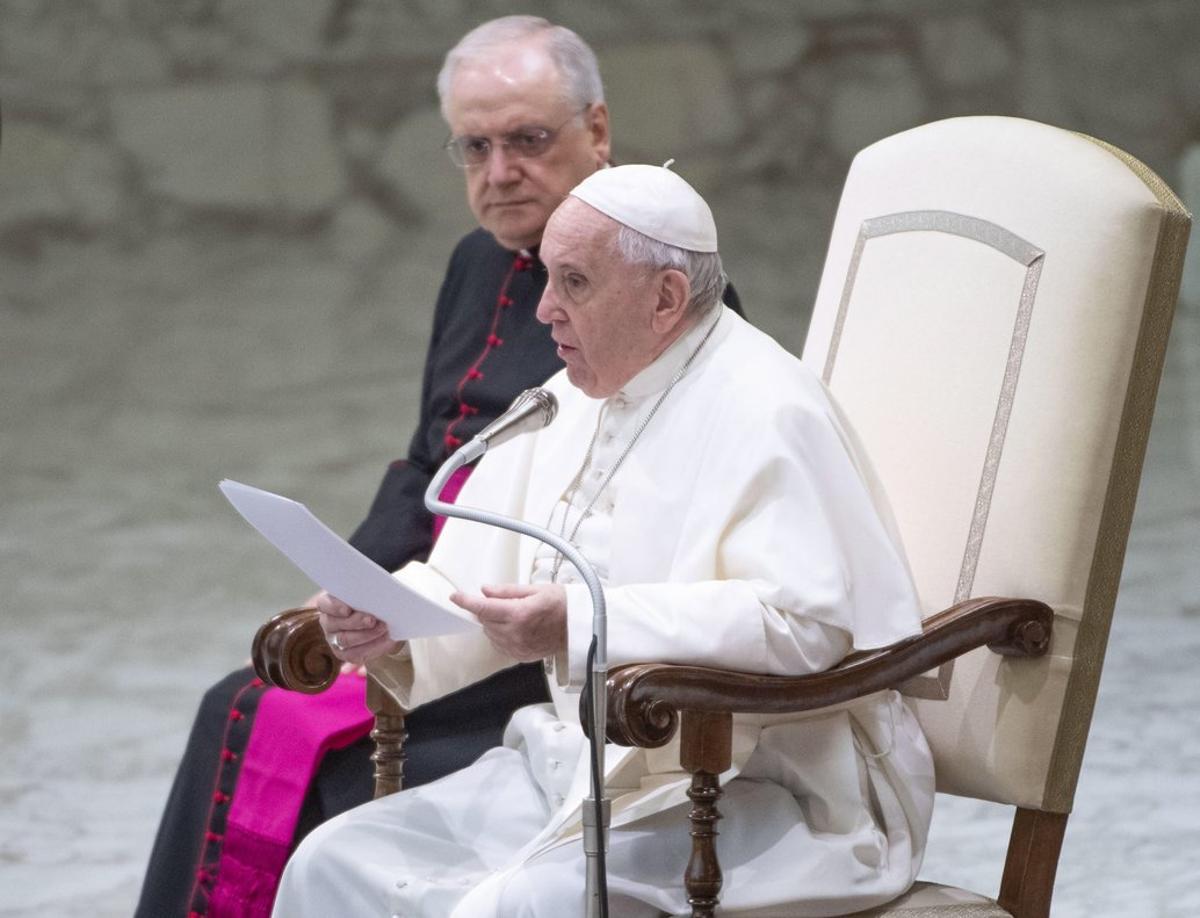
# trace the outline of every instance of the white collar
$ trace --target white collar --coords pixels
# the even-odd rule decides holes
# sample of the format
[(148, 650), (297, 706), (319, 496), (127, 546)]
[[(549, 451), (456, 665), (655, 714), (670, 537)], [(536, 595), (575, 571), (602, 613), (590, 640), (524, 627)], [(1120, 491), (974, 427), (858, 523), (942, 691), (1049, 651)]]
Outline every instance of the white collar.
[[(725, 307), (719, 302), (714, 310), (704, 315), (674, 341), (649, 365), (636, 374), (622, 386), (616, 395), (628, 401), (639, 401), (665, 388), (684, 364), (689, 359), (712, 328), (722, 320)], [(715, 319), (711, 317), (713, 311), (717, 314)]]

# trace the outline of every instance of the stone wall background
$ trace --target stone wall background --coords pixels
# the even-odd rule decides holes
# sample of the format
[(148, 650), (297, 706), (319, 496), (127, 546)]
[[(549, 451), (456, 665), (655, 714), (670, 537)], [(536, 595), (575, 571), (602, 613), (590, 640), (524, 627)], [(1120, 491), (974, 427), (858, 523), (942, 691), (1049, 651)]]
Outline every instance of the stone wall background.
[[(515, 8), (506, 2), (371, 0), (7, 0), (0, 7), (0, 95), (5, 113), (3, 167), (0, 171), (0, 245), (6, 257), (36, 269), (64, 246), (108, 248), (119, 259), (151, 258), (165, 240), (183, 239), (206, 247), (235, 238), (274, 254), (297, 244), (321, 243), (340, 259), (394, 262), (390, 249), (433, 237), (439, 252), (469, 223), (456, 172), (437, 149), (445, 135), (431, 85), (444, 50), (470, 25)], [(624, 161), (678, 159), (678, 168), (715, 201), (731, 266), (763, 323), (792, 346), (799, 345), (840, 184), (852, 154), (875, 139), (924, 121), (966, 113), (1011, 113), (1091, 133), (1128, 149), (1177, 186), (1181, 159), (1200, 132), (1200, 12), (1190, 0), (1095, 0), (1036, 4), (1011, 0), (820, 0), (773, 2), (542, 0), (526, 7), (577, 28), (599, 51), (612, 108), (617, 157)], [(365, 294), (367, 308), (394, 308), (400, 279), (390, 275)], [(428, 289), (403, 276), (403, 287), (427, 300)]]
[[(719, 0), (468, 2), (464, 0), (0, 0), (0, 600), (8, 690), (0, 695), (0, 915), (129, 914), (163, 798), (200, 691), (246, 656), (251, 632), (267, 613), (308, 594), (310, 586), (225, 507), (214, 483), (231, 476), (299, 497), (342, 532), (357, 522), (387, 462), (405, 449), (434, 295), (453, 241), (471, 226), (458, 172), (444, 157), (433, 83), (443, 53), (468, 28), (495, 15), (532, 11), (576, 28), (599, 52), (620, 161), (670, 159), (714, 204), (727, 265), (755, 322), (798, 353), (845, 170), (862, 145), (919, 123), (963, 113), (1024, 115), (1098, 136), (1138, 156), (1200, 208), (1200, 5), (1193, 0)], [(1194, 546), (1200, 527), (1200, 258), (1192, 253), (1121, 598), (1120, 615), (1160, 617), (1154, 633), (1196, 635), (1200, 619)], [(1100, 913), (1090, 877), (1127, 871), (1122, 849), (1084, 848), (1092, 837), (1126, 836), (1132, 849), (1157, 851), (1141, 820), (1099, 834), (1081, 816), (1064, 852), (1060, 914)], [(1170, 902), (1189, 872), (1143, 866), (1147, 879), (1126, 884), (1130, 902)], [(950, 846), (974, 852), (994, 815), (975, 806), (948, 812)], [(1141, 761), (1105, 795), (1085, 777), (1080, 800), (1109, 803), (1092, 825), (1107, 827)], [(1132, 744), (1123, 733), (1106, 763), (1129, 764)], [(999, 878), (993, 850), (980, 885)]]

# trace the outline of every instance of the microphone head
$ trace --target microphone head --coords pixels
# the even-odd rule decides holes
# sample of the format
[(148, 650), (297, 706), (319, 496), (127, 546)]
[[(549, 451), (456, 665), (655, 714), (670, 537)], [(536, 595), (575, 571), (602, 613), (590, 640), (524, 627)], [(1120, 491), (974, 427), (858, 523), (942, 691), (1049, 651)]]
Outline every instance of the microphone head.
[(558, 407), (558, 401), (555, 395), (548, 390), (540, 387), (534, 387), (521, 392), (510, 407), (509, 412), (517, 409), (527, 402), (531, 402), (541, 414), (540, 422), (535, 429), (539, 429), (548, 426), (556, 418)]
[(474, 439), (483, 443), (487, 447), (498, 445), (517, 435), (543, 428), (549, 425), (557, 415), (558, 402), (554, 394), (543, 388), (538, 387), (525, 390), (519, 394), (507, 410), (499, 417), (477, 434)]

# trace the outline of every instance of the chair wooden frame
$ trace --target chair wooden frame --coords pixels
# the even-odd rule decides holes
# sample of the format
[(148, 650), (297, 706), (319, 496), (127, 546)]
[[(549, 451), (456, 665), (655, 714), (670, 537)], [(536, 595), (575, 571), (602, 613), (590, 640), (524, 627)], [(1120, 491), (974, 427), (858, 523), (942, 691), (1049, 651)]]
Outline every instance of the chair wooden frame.
[[(257, 676), (269, 685), (306, 694), (318, 694), (329, 688), (337, 678), (340, 664), (326, 640), (318, 622), (318, 611), (312, 607), (298, 607), (279, 612), (260, 627), (253, 640), (251, 657)], [(404, 726), (404, 712), (397, 702), (372, 679), (367, 680), (367, 706), (375, 714), (375, 724), (371, 734), (376, 746), (371, 758), (374, 765), (374, 794), (376, 798), (400, 791), (403, 785), (404, 745), (407, 735)]]
[[(719, 776), (731, 766), (733, 713), (784, 714), (815, 710), (891, 688), (980, 646), (1011, 658), (1035, 658), (1047, 652), (1054, 613), (1036, 600), (993, 598), (969, 599), (926, 619), (922, 634), (878, 650), (854, 653), (829, 671), (800, 677), (777, 677), (662, 663), (639, 663), (616, 668), (609, 674), (609, 742), (648, 748), (662, 747), (680, 732), (682, 768), (692, 775), (690, 825), (694, 846), (683, 876), (694, 918), (714, 915), (723, 881), (716, 846), (721, 790)], [(315, 608), (282, 611), (258, 629), (253, 646), (253, 661), (260, 679), (278, 687), (312, 694), (324, 691), (335, 680), (339, 666), (320, 629)], [(1016, 918), (1041, 918), (1047, 916), (1067, 815), (1017, 808), (998, 901)], [(404, 711), (372, 680), (368, 680), (368, 704), (375, 713), (375, 797), (401, 790), (404, 758)]]
[[(980, 598), (964, 601), (925, 620), (922, 634), (879, 650), (856, 652), (826, 672), (796, 677), (779, 677), (659, 663), (634, 664), (615, 669), (609, 676), (610, 742), (649, 748), (665, 745), (678, 731), (681, 743), (681, 767), (692, 775), (690, 820), (693, 849), (684, 877), (693, 918), (709, 918), (718, 904), (722, 876), (715, 844), (721, 774), (731, 766), (732, 714), (790, 714), (822, 709), (894, 687), (951, 659), (983, 646), (1004, 656), (1031, 658), (1043, 655), (1049, 647), (1053, 614), (1046, 604), (1028, 599)], [(1004, 875), (1001, 903), (1016, 918), (1047, 915), (1066, 815), (1017, 810)]]

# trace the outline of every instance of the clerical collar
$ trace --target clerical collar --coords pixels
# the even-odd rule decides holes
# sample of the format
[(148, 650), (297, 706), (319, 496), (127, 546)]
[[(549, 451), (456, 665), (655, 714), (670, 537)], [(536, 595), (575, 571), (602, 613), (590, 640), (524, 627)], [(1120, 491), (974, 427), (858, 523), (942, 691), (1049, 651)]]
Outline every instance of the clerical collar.
[(622, 386), (617, 395), (629, 401), (638, 401), (664, 389), (670, 382), (680, 368), (696, 350), (700, 343), (714, 326), (724, 318), (724, 305), (719, 302), (715, 309), (706, 313), (651, 363)]

